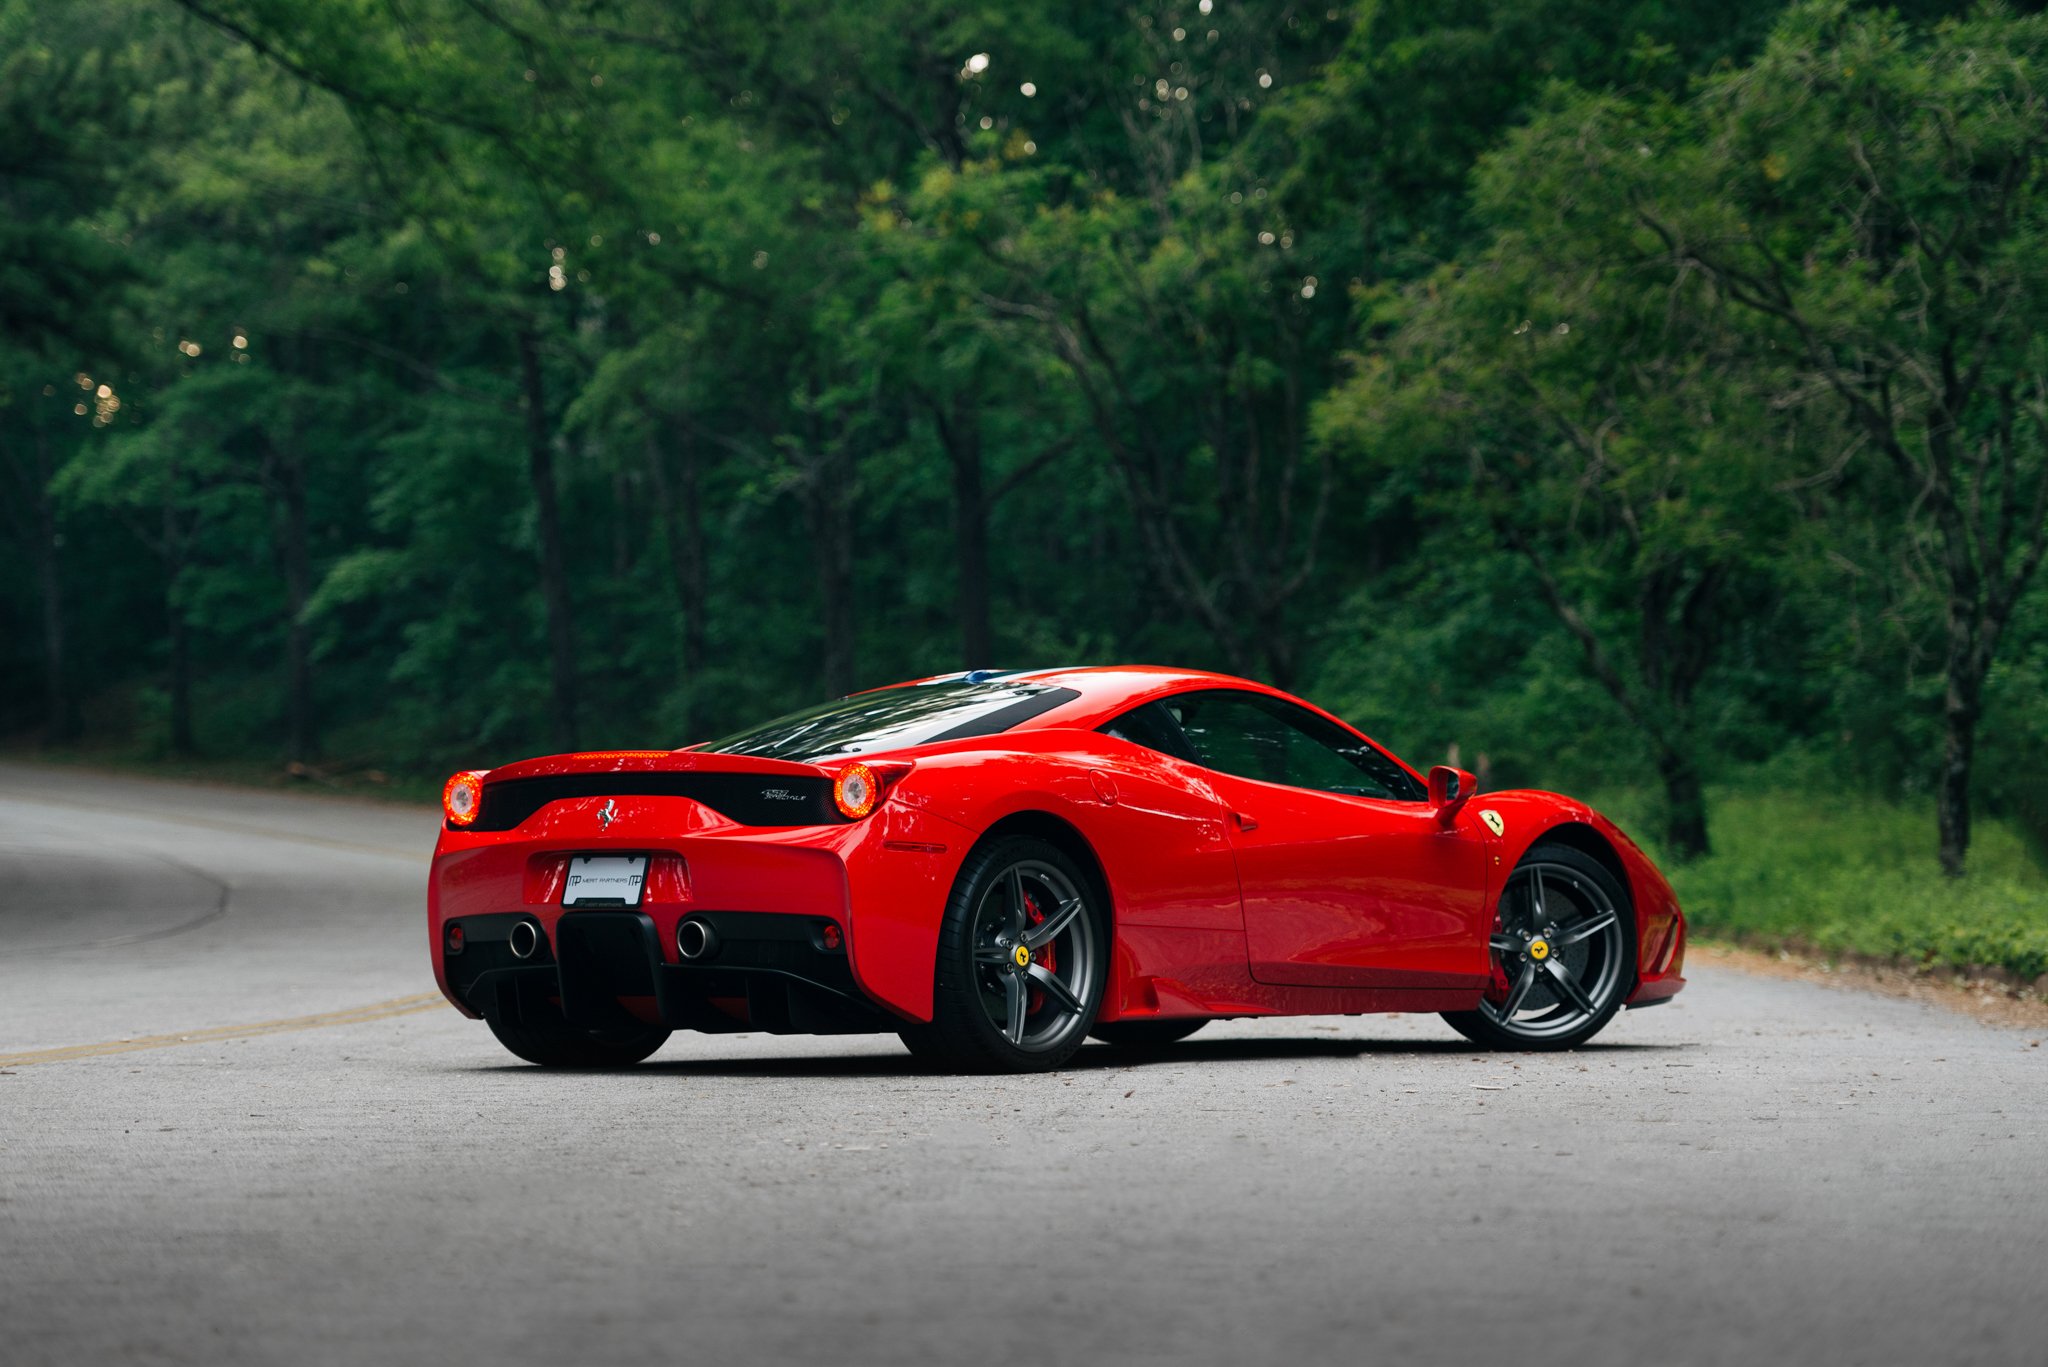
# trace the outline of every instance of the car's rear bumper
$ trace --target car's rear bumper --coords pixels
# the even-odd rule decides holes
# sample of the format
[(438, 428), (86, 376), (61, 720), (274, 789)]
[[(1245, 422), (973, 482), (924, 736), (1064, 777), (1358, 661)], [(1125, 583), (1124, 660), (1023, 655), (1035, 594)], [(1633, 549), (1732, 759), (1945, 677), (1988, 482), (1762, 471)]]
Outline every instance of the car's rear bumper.
[[(815, 1034), (880, 1032), (896, 1029), (900, 1021), (868, 997), (857, 985), (842, 944), (828, 948), (827, 918), (773, 913), (696, 911), (689, 916), (712, 927), (715, 950), (696, 962), (668, 962), (652, 915), (633, 909), (567, 911), (547, 924), (528, 912), (485, 913), (450, 919), (461, 927), (463, 949), (443, 956), (447, 991), (462, 1007), (486, 1019), (519, 1021), (535, 1013), (560, 1014), (575, 1024), (598, 1027), (638, 1021), (709, 1032), (754, 1031)], [(518, 958), (509, 945), (514, 925), (533, 925), (537, 947), (529, 957)]]
[(577, 855), (646, 856), (649, 860), (639, 911), (652, 918), (657, 952), (671, 966), (681, 966), (674, 939), (677, 922), (704, 909), (837, 921), (860, 998), (887, 1006), (895, 1029), (904, 1022), (930, 1020), (936, 945), (947, 896), (973, 836), (909, 802), (891, 800), (863, 821), (799, 828), (753, 828), (736, 825), (683, 796), (639, 795), (557, 800), (510, 831), (443, 830), (426, 889), (428, 930), (437, 980), (458, 1009), (477, 1013), (449, 978), (446, 924), (501, 913), (524, 913), (550, 938), (557, 919), (589, 910), (562, 907), (564, 870)]

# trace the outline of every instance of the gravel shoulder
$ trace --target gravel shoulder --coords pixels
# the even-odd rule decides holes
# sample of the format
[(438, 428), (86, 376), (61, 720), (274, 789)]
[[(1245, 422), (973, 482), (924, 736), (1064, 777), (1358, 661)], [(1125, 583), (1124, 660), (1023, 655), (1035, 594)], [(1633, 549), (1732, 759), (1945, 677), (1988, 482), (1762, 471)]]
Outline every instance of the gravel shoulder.
[(2004, 982), (1955, 974), (1931, 972), (1907, 966), (1849, 962), (1825, 956), (1788, 951), (1768, 952), (1731, 945), (1694, 943), (1687, 950), (1688, 966), (1703, 964), (1757, 976), (1810, 983), (1847, 991), (1860, 991), (1919, 1002), (1972, 1017), (1983, 1022), (2048, 1035), (2048, 997), (2031, 988), (2016, 991)]

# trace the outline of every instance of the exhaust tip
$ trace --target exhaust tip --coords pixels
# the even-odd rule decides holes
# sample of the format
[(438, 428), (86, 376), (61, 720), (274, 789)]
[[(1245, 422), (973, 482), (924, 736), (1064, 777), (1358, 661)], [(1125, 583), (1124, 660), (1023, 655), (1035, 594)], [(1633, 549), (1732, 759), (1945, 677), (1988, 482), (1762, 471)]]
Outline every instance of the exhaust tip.
[(531, 957), (539, 948), (539, 930), (533, 922), (522, 920), (513, 925), (508, 937), (508, 947), (515, 957), (523, 960)]
[(678, 953), (684, 960), (695, 961), (712, 957), (716, 954), (718, 946), (717, 936), (711, 926), (705, 921), (695, 918), (687, 918), (677, 925), (676, 938)]

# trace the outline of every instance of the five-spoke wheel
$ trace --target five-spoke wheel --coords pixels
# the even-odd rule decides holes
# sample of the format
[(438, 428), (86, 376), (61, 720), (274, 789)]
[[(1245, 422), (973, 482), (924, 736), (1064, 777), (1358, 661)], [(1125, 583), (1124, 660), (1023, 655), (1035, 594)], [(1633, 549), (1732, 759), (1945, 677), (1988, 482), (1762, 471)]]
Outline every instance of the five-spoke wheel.
[(971, 857), (956, 883), (941, 938), (932, 1025), (903, 1033), (913, 1052), (961, 1065), (1016, 1070), (1050, 1068), (1066, 1060), (1087, 1036), (1098, 1009), (1104, 982), (1106, 939), (1096, 898), (1085, 875), (1061, 849), (1038, 839), (1015, 837), (994, 841)]
[(1619, 1008), (1633, 978), (1633, 924), (1625, 895), (1611, 872), (1583, 852), (1565, 845), (1539, 844), (1517, 866), (1501, 895), (1496, 926), (1490, 940), (1495, 983), (1475, 1012), (1447, 1013), (1445, 1019), (1467, 1037), (1488, 1045), (1521, 1048), (1568, 1048), (1583, 1042), (1605, 1026)]
[(1041, 1049), (1067, 1035), (1088, 1008), (1084, 1000), (1095, 973), (1095, 948), (1092, 936), (1071, 933), (1087, 908), (1083, 893), (1062, 870), (1042, 860), (1022, 859), (1008, 865), (983, 896), (977, 915), (973, 954), (986, 1013), (1010, 1044), (1021, 1049)]

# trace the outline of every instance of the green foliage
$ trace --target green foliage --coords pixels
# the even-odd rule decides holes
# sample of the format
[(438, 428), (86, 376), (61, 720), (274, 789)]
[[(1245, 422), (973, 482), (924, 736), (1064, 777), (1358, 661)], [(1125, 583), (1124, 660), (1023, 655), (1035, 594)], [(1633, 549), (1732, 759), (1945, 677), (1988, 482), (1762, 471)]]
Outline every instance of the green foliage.
[[(1980, 833), (1970, 874), (1963, 880), (1943, 879), (1932, 860), (1930, 803), (1896, 804), (1819, 788), (1808, 791), (1723, 792), (1712, 805), (1719, 843), (1715, 854), (1683, 867), (1672, 880), (1696, 934), (1768, 948), (1791, 947), (1959, 969), (1990, 967), (2030, 981), (2048, 972), (2048, 876), (2017, 831), (1990, 823)], [(1626, 810), (1629, 801), (1608, 804)]]
[[(1470, 213), (1484, 236), (1416, 284), (1366, 293), (1377, 341), (1317, 409), (1323, 439), (1384, 476), (1441, 535), (1501, 542), (1520, 556), (1532, 599), (1550, 611), (1664, 780), (1666, 841), (1681, 858), (1709, 849), (1701, 774), (1716, 761), (1753, 758), (1832, 721), (1851, 765), (1935, 788), (1944, 867), (1960, 873), (1968, 845), (1977, 735), (2006, 634), (2048, 548), (2048, 400), (2037, 320), (2048, 306), (2042, 248), (2048, 225), (2048, 103), (2041, 94), (2048, 21), (1992, 11), (1923, 28), (1830, 2), (1786, 10), (1755, 60), (1677, 87), (1601, 91), (1554, 85), (1537, 116), (1476, 163)], [(1930, 729), (1910, 712), (1930, 701), (1929, 675), (1939, 679), (1938, 766), (1926, 762)], [(1789, 648), (1805, 668), (1769, 668)]]
[[(372, 0), (0, 0), (0, 729), (141, 751), (425, 773), (560, 746), (686, 742), (827, 692), (959, 667), (1130, 658), (1227, 668), (1302, 686), (1420, 763), (1454, 756), (1496, 785), (1657, 788), (1655, 822), (1675, 856), (1709, 849), (1705, 784), (1767, 764), (1910, 803), (1940, 791), (1953, 724), (1955, 545), (2001, 596), (1979, 615), (1978, 802), (2029, 830), (2048, 831), (2048, 609), (2025, 574), (2026, 494), (2041, 469), (2038, 20), (2000, 11), (1620, 0), (973, 4)], [(1947, 480), (1904, 480), (1855, 398), (1883, 394), (1890, 438), (1927, 472), (1952, 439)], [(1982, 384), (1943, 410), (1916, 377), (1939, 372), (1942, 335)], [(1935, 515), (1937, 485), (1966, 513), (1961, 544)]]

